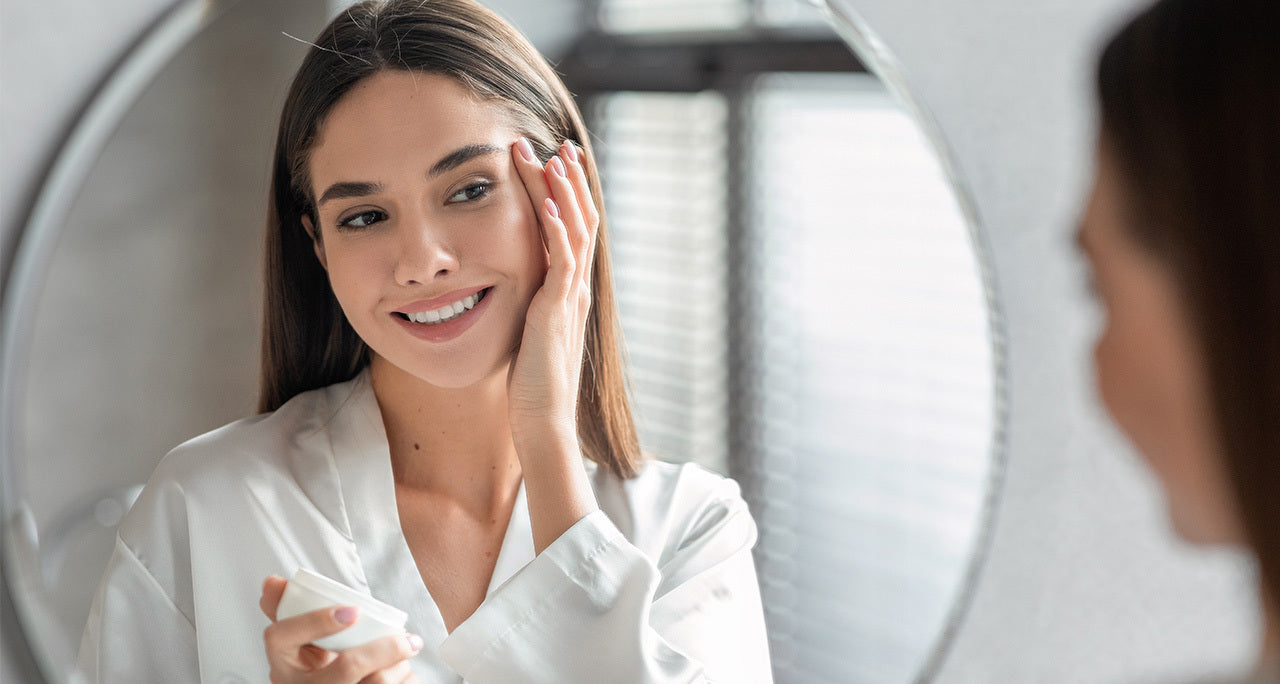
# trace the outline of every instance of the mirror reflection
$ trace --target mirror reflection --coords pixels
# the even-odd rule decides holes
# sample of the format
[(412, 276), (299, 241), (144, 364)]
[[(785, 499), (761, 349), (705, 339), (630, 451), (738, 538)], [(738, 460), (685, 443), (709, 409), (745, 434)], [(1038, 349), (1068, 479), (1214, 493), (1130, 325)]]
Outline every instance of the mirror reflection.
[[(751, 551), (769, 657), (725, 664), (754, 670), (755, 681), (909, 682), (923, 675), (962, 606), (983, 532), (997, 430), (998, 382), (981, 261), (957, 193), (920, 126), (809, 5), (787, 1), (678, 3), (562, 0), (532, 9), (520, 3), (485, 3), (514, 23), (554, 65), (583, 112), (607, 214), (607, 242), (640, 449), (669, 464), (691, 462), (736, 481), (759, 536)], [(64, 640), (76, 645), (116, 541), (116, 526), (166, 452), (195, 436), (257, 412), (263, 302), (262, 238), (276, 130), (290, 82), (322, 28), (348, 5), (305, 0), (246, 2), (232, 5), (165, 67), (117, 128), (73, 205), (38, 301), (21, 418), (25, 499), (39, 524), (43, 574)], [(495, 555), (478, 598), (489, 597), (541, 550), (527, 474), (500, 502), (516, 521), (489, 526)], [(409, 597), (410, 627), (445, 638), (475, 604), (450, 612), (431, 576), (419, 553), (401, 553), (387, 566), (419, 570), (417, 590), (397, 594), (369, 575), (365, 588), (378, 598)], [(356, 146), (330, 154), (329, 171), (312, 169), (315, 184), (394, 177), (375, 154), (361, 167)], [(391, 190), (316, 212), (315, 219), (389, 220), (405, 202)], [(594, 490), (609, 526), (632, 535), (646, 528), (634, 496), (614, 499)], [(688, 663), (721, 647), (739, 653), (752, 636), (682, 642), (677, 624), (665, 636)], [(259, 649), (268, 618), (257, 612), (257, 583), (219, 600), (246, 602), (258, 621), (244, 627)], [(351, 235), (321, 228), (319, 254), (356, 255)], [(464, 166), (498, 187), (529, 187), (514, 171)], [(433, 658), (415, 667), (426, 682), (453, 675)], [(391, 359), (376, 334), (353, 323), (376, 357)], [(388, 421), (381, 441), (396, 463), (396, 430)], [(296, 555), (276, 563), (275, 574), (288, 575), (302, 563)], [(377, 429), (393, 413), (379, 394)], [(370, 109), (351, 119), (378, 131)], [(227, 566), (252, 563), (245, 557), (226, 549)], [(680, 508), (654, 503), (655, 520)], [(409, 501), (398, 480), (390, 502)], [(407, 521), (403, 506), (382, 518)], [(512, 548), (513, 529), (530, 548)], [(620, 642), (616, 625), (603, 643)], [(537, 148), (540, 163), (556, 150)]]

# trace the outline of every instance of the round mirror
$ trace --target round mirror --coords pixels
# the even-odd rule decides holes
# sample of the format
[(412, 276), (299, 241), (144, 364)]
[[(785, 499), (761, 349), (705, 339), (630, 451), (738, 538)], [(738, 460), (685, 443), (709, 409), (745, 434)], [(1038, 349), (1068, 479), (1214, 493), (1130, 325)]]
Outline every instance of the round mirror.
[[(755, 552), (777, 683), (827, 681), (903, 684), (931, 680), (963, 615), (986, 544), (1003, 454), (1003, 372), (992, 284), (972, 207), (941, 137), (889, 54), (845, 0), (818, 7), (795, 0), (560, 0), (532, 5), (498, 0), (486, 3), (514, 21), (552, 61), (576, 95), (597, 139), (635, 407), (645, 450), (664, 461), (695, 461), (739, 480), (761, 532)], [(67, 680), (93, 593), (115, 540), (115, 528), (160, 458), (177, 443), (253, 412), (258, 369), (261, 239), (275, 126), (289, 81), (311, 38), (344, 3), (315, 0), (181, 3), (153, 28), (102, 87), (68, 138), (31, 210), (5, 279), (2, 435), (5, 585), (37, 662), (48, 680)]]

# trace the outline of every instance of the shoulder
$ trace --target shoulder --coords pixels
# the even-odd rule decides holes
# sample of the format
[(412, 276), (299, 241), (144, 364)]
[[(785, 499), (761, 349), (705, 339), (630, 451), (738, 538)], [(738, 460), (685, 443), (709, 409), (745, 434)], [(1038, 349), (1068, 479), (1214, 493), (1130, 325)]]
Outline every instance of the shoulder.
[(183, 484), (207, 482), (209, 478), (228, 476), (243, 477), (246, 473), (262, 468), (278, 469), (282, 460), (310, 450), (304, 448), (310, 440), (323, 431), (353, 392), (358, 379), (302, 393), (291, 399), (274, 412), (248, 417), (223, 426), (184, 442), (169, 452), (156, 468), (148, 487), (168, 482)]
[(216, 501), (231, 503), (227, 496), (244, 491), (247, 483), (272, 483), (311, 470), (306, 462), (330, 457), (329, 439), (325, 428), (353, 393), (358, 379), (298, 394), (275, 411), (238, 420), (184, 442), (169, 452), (159, 463), (121, 526), (121, 535), (127, 542), (135, 532), (154, 527), (164, 518), (169, 524), (176, 518), (185, 518), (187, 509), (193, 501)]

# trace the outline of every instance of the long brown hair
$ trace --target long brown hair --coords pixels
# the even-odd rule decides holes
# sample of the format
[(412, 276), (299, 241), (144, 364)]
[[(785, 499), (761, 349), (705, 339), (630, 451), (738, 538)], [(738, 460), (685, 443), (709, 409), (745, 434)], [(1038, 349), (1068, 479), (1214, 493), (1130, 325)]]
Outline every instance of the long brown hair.
[[(1244, 530), (1258, 558), (1267, 596), (1280, 597), (1280, 71), (1280, 4), (1274, 0), (1163, 0), (1133, 19), (1108, 44), (1099, 63), (1097, 83), (1101, 107), (1102, 141), (1117, 162), (1134, 215), (1126, 222), (1133, 237), (1161, 259), (1174, 276), (1181, 300), (1204, 350), (1216, 427)], [(1271, 597), (1269, 610), (1280, 611)]]
[(527, 40), (497, 15), (470, 0), (369, 0), (344, 11), (320, 33), (295, 76), (281, 116), (274, 157), (265, 244), (265, 309), (259, 411), (273, 411), (296, 394), (353, 378), (370, 362), (367, 349), (345, 318), (300, 219), (306, 215), (316, 224), (308, 167), (310, 153), (327, 112), (358, 82), (382, 70), (399, 69), (450, 76), (484, 100), (500, 103), (513, 118), (518, 132), (528, 138), (545, 164), (565, 138), (575, 142), (585, 154), (589, 184), (600, 216), (591, 287), (593, 301), (587, 319), (577, 412), (579, 438), (585, 455), (623, 478), (634, 475), (642, 458), (628, 396), (617, 309), (613, 291), (607, 225), (592, 148), (580, 113), (566, 87)]

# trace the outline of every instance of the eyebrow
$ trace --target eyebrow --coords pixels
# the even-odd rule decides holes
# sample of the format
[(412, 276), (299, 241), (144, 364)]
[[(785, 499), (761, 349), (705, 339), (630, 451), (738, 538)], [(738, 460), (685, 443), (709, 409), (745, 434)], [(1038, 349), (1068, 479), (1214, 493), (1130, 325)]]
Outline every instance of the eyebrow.
[(357, 182), (340, 182), (332, 185), (323, 193), (317, 203), (317, 207), (331, 200), (369, 196), (383, 191), (384, 187), (381, 183)]
[[(469, 161), (479, 157), (490, 155), (504, 151), (504, 148), (489, 144), (468, 144), (444, 156), (429, 169), (427, 176), (430, 179), (455, 169)], [(328, 187), (317, 201), (317, 207), (331, 200), (368, 196), (382, 192), (386, 188), (383, 184), (375, 182), (338, 182)]]
[(456, 168), (469, 161), (478, 157), (485, 156), (504, 151), (504, 148), (489, 144), (469, 144), (445, 156), (432, 166), (428, 173), (428, 178), (434, 178)]

